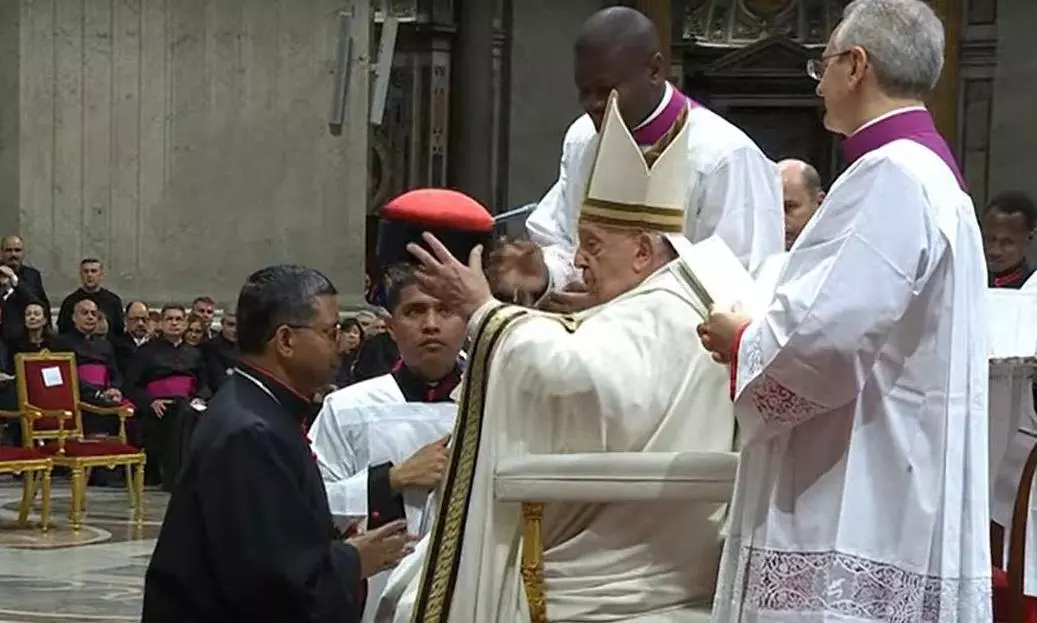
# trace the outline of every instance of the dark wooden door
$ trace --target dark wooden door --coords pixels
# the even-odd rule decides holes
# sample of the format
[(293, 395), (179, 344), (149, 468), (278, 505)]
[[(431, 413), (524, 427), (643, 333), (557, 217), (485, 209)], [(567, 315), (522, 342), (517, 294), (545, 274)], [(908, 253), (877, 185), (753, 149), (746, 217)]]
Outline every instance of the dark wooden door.
[(820, 110), (814, 107), (794, 106), (743, 107), (737, 106), (715, 110), (747, 133), (760, 147), (768, 157), (775, 161), (791, 158), (803, 160), (817, 168), (826, 186), (831, 182), (838, 170), (838, 163), (833, 160), (834, 136), (823, 127)]

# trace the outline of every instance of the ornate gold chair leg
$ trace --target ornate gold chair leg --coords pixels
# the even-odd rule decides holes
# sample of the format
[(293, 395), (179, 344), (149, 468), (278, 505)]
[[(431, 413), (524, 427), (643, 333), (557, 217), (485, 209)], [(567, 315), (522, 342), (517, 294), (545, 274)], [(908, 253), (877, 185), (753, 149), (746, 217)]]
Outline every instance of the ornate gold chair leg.
[(522, 510), (524, 529), (521, 564), (521, 572), (527, 598), (531, 623), (547, 623), (546, 598), (544, 590), (543, 551), (541, 529), (541, 524), (544, 508), (544, 503), (527, 502), (522, 504)]
[(136, 526), (143, 527), (144, 512), (143, 503), (143, 493), (145, 474), (145, 463), (142, 461), (134, 466), (135, 477), (134, 480), (134, 491), (135, 495), (134, 511)]
[(19, 507), (18, 524), (21, 528), (27, 525), (28, 518), (35, 492), (35, 471), (25, 470), (22, 474), (23, 488), (21, 501)]
[(44, 533), (49, 529), (49, 525), (51, 498), (52, 476), (52, 468), (48, 466), (42, 475), (41, 508), (41, 529)]
[(70, 519), (72, 524), (73, 530), (78, 530), (81, 528), (83, 509), (85, 498), (85, 488), (84, 469), (78, 466), (72, 468), (71, 472), (72, 478), (72, 501), (70, 511)]
[(131, 464), (127, 464), (125, 467), (125, 480), (127, 495), (127, 499), (131, 506), (134, 506), (135, 502), (136, 489), (135, 488), (133, 471), (135, 466)]

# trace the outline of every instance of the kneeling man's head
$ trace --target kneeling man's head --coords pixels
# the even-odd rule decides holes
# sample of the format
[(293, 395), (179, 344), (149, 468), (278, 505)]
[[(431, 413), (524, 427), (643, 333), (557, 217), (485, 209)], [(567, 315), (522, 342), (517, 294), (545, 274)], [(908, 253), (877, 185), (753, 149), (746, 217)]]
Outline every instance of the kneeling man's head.
[(584, 284), (595, 305), (603, 304), (632, 289), (676, 257), (674, 250), (663, 234), (651, 230), (613, 226), (582, 220), (579, 226), (579, 246), (574, 259), (575, 266), (582, 271)]
[(450, 374), (456, 364), (466, 332), (466, 321), (458, 312), (424, 291), (415, 278), (417, 267), (407, 262), (391, 266), (386, 272), (386, 303), (391, 314), (386, 327), (396, 343), (404, 364), (418, 377), (429, 382), (439, 381)]

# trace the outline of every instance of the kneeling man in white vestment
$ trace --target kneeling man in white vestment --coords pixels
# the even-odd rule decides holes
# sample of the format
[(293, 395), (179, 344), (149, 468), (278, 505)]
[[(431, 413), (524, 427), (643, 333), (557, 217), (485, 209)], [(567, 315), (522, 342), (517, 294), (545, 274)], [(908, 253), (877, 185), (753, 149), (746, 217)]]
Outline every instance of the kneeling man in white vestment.
[[(618, 113), (614, 94), (610, 101), (580, 223), (580, 245), (575, 261), (597, 305), (575, 316), (564, 317), (500, 303), (492, 298), (476, 252), (465, 267), (431, 236), (424, 238), (432, 253), (414, 244), (408, 247), (423, 264), (419, 277), (424, 289), (469, 316), (470, 356), (452, 442), (451, 464), (440, 495), (438, 516), (422, 547), (395, 570), (380, 603), (376, 622), (528, 623), (531, 615), (520, 572), (521, 514), (517, 504), (494, 501), (494, 469), (501, 460), (529, 454), (616, 452), (732, 451), (735, 433), (727, 370), (713, 361), (696, 339), (696, 326), (707, 313), (709, 296), (694, 273), (704, 267), (691, 265), (674, 250), (692, 246), (682, 237), (687, 194), (686, 155), (687, 126), (682, 127), (659, 157), (646, 161)], [(604, 505), (548, 504), (542, 522), (547, 619), (553, 622), (632, 621), (647, 623), (708, 619), (726, 509), (722, 503), (656, 503)], [(717, 239), (713, 239), (733, 267), (745, 273), (734, 255)]]

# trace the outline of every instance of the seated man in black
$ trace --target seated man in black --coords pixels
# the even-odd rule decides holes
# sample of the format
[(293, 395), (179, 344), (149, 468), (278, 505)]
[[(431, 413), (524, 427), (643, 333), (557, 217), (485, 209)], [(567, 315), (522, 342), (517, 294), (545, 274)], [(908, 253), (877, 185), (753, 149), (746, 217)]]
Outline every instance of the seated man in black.
[(125, 389), (141, 415), (143, 445), (149, 457), (145, 480), (154, 483), (160, 480), (165, 488), (172, 487), (179, 465), (179, 449), (181, 444), (177, 434), (182, 420), (192, 419), (193, 413), (204, 407), (204, 400), (209, 398), (208, 376), (203, 356), (200, 350), (184, 342), (183, 337), (186, 326), (186, 311), (180, 305), (167, 305), (161, 311), (160, 336), (143, 344), (131, 363)]
[(213, 392), (221, 386), (228, 377), (238, 361), (237, 333), (237, 320), (234, 313), (224, 313), (221, 320), (220, 331), (210, 339), (202, 342), (199, 346), (203, 353), (208, 367), (210, 379), (210, 387)]
[[(53, 339), (51, 349), (56, 352), (70, 352), (75, 354), (80, 398), (85, 403), (102, 407), (116, 406), (123, 402), (122, 378), (118, 368), (114, 349), (108, 338), (95, 334), (100, 314), (98, 307), (92, 299), (84, 298), (74, 304), (71, 319), (72, 325), (68, 331)], [(99, 434), (113, 435), (118, 433), (118, 420), (111, 415), (98, 415), (85, 410), (82, 414), (84, 433), (88, 435)]]

